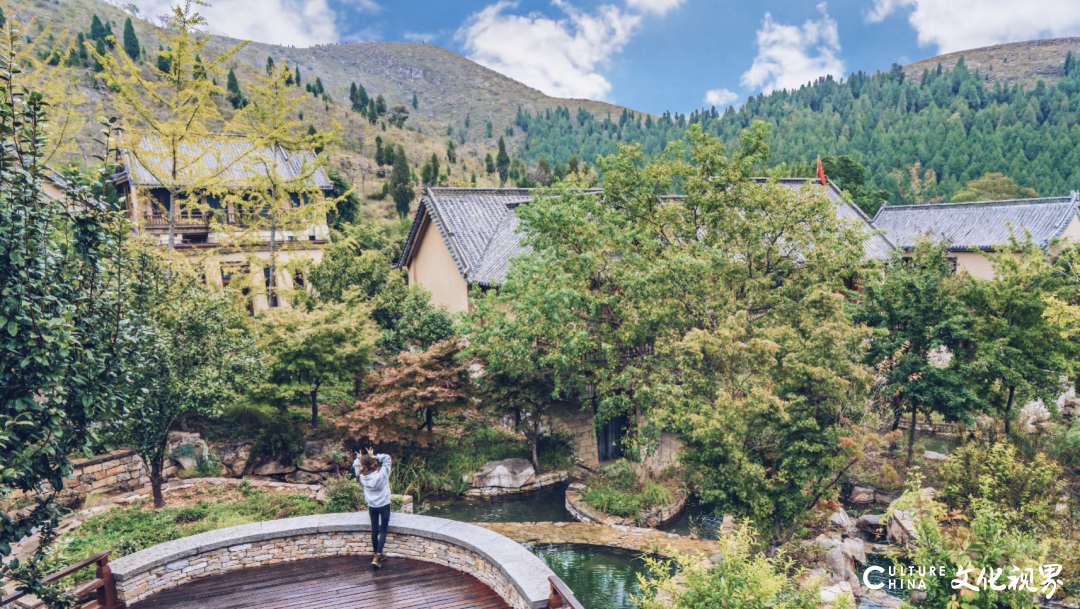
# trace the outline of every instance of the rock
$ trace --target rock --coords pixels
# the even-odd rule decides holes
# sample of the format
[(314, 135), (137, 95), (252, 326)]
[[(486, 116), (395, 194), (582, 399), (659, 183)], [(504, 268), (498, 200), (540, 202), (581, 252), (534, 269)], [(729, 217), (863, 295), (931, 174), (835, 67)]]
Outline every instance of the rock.
[(247, 440), (235, 440), (214, 445), (211, 450), (220, 462), (226, 474), (231, 477), (241, 477), (244, 473), (250, 456), (253, 443)]
[(293, 474), (288, 477), (289, 480), (298, 484), (316, 483), (321, 482), (322, 478), (320, 475), (302, 470), (298, 470)]
[(859, 517), (856, 522), (856, 526), (858, 529), (876, 536), (882, 536), (885, 532), (883, 529), (881, 521), (883, 516), (882, 514), (871, 515), (867, 514)]
[(831, 573), (839, 575), (845, 579), (849, 570), (843, 548), (838, 544), (827, 551), (825, 555), (825, 563)]
[(872, 503), (875, 499), (875, 494), (873, 488), (861, 487), (857, 486), (853, 488), (848, 500), (853, 503)]
[(487, 462), (473, 477), (472, 487), (481, 487), (519, 488), (533, 482), (535, 478), (535, 471), (530, 462), (524, 459), (505, 459), (507, 460)]
[(253, 472), (255, 475), (264, 476), (289, 474), (297, 470), (296, 466), (288, 466), (277, 460), (275, 460), (256, 467)]
[(846, 538), (843, 543), (846, 555), (850, 556), (853, 560), (865, 565), (867, 561), (865, 551), (865, 545), (862, 539), (854, 538)]
[(340, 467), (340, 464), (322, 457), (309, 457), (305, 455), (299, 469), (313, 473), (335, 471)]
[(925, 451), (922, 455), (924, 459), (934, 461), (949, 461), (950, 457), (946, 455), (937, 452), (931, 451)]
[(843, 594), (851, 594), (852, 586), (845, 581), (821, 588), (820, 593), (822, 601), (826, 603), (832, 603), (837, 601)]
[(879, 503), (890, 504), (898, 499), (901, 495), (897, 493), (892, 493), (879, 490), (875, 490), (875, 496), (874, 500)]
[(928, 593), (924, 591), (914, 591), (909, 594), (908, 602), (912, 604), (922, 601), (926, 599), (928, 595)]
[(709, 557), (709, 561), (715, 564), (722, 562), (724, 557), (722, 553), (718, 553)]
[(731, 515), (725, 515), (722, 520), (721, 531), (724, 533), (730, 534), (734, 532), (734, 517)]
[(847, 531), (854, 530), (855, 524), (847, 514), (843, 508), (841, 508), (830, 516), (830, 523), (837, 526), (842, 530)]
[(318, 503), (323, 504), (327, 503), (326, 490), (322, 488), (316, 493), (314, 498)]
[(900, 544), (905, 544), (910, 540), (917, 539), (913, 520), (910, 513), (906, 510), (896, 510), (888, 518), (886, 527), (888, 539)]

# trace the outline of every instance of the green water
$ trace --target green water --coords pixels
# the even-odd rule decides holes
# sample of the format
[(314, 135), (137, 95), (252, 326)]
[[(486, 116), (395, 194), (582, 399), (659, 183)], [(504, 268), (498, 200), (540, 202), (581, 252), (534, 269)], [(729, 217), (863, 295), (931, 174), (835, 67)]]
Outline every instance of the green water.
[(616, 548), (579, 544), (538, 544), (525, 546), (533, 553), (543, 560), (569, 587), (585, 609), (636, 609), (629, 596), (641, 594), (637, 576), (640, 572), (647, 575), (648, 570), (639, 553)]
[(420, 503), (416, 513), (464, 522), (496, 523), (501, 522), (570, 522), (577, 521), (565, 510), (565, 491), (568, 484), (559, 484), (530, 493), (511, 495), (493, 499), (439, 498), (425, 498)]

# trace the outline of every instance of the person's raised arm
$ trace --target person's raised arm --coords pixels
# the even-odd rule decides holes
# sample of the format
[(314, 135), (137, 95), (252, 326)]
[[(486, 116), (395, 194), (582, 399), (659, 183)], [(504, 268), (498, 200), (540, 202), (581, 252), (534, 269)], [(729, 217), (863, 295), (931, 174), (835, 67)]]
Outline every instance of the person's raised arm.
[(391, 456), (384, 454), (379, 454), (375, 456), (379, 462), (382, 470), (384, 471), (387, 476), (389, 476), (391, 468)]

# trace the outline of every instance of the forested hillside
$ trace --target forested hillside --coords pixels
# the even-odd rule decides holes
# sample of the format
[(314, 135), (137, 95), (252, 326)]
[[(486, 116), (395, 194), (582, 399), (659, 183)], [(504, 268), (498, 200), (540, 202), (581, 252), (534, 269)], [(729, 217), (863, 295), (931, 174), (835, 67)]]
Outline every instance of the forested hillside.
[[(648, 153), (656, 154), (667, 140), (680, 138), (687, 125), (698, 122), (733, 147), (743, 129), (756, 119), (771, 123), (771, 165), (787, 164), (780, 172), (804, 175), (818, 155), (833, 157), (846, 155), (866, 168), (867, 187), (884, 189), (891, 203), (947, 200), (969, 181), (993, 171), (1012, 178), (1020, 188), (1032, 188), (1042, 196), (1061, 195), (1080, 188), (1080, 127), (1076, 127), (1080, 102), (1080, 63), (1069, 53), (1062, 68), (1064, 76), (1052, 87), (1040, 82), (1029, 90), (997, 81), (990, 85), (982, 72), (969, 70), (962, 60), (952, 69), (925, 70), (918, 82), (907, 78), (901, 65), (877, 74), (856, 73), (843, 82), (827, 77), (801, 89), (751, 97), (739, 111), (730, 108), (722, 115), (715, 109), (674, 116), (666, 114), (657, 121), (630, 114), (611, 118), (579, 112), (573, 117), (565, 109), (518, 115), (518, 126), (528, 131), (521, 151), (524, 157), (563, 164), (574, 154), (590, 161), (598, 154), (611, 154), (619, 142), (641, 142)], [(917, 168), (917, 182), (913, 188), (911, 171)]]

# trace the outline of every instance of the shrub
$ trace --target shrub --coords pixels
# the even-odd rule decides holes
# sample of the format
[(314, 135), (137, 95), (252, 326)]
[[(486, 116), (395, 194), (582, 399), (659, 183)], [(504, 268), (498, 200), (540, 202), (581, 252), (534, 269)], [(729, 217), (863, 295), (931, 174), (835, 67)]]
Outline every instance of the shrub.
[(657, 482), (648, 482), (642, 483), (627, 461), (621, 460), (601, 468), (599, 474), (586, 481), (587, 488), (581, 497), (585, 503), (607, 514), (626, 517), (637, 517), (642, 510), (670, 504), (673, 494), (670, 488)]
[(284, 464), (294, 464), (303, 455), (304, 435), (301, 427), (284, 416), (279, 416), (274, 418), (270, 424), (263, 428), (256, 440), (252, 449), (251, 455), (269, 458), (280, 458)]
[[(927, 598), (913, 605), (917, 608), (960, 607), (964, 609), (996, 609), (1000, 607), (1032, 607), (1032, 593), (1024, 590), (1010, 591), (952, 589), (952, 581), (961, 569), (969, 569), (969, 583), (974, 585), (981, 572), (1001, 572), (999, 584), (1007, 584), (1009, 575), (1016, 575), (1016, 570), (1032, 569), (1038, 578), (1039, 567), (1047, 561), (1046, 547), (1035, 536), (1016, 532), (1010, 521), (996, 505), (980, 497), (973, 501), (970, 528), (951, 523), (943, 505), (917, 490), (921, 483), (921, 476), (916, 476), (909, 490), (889, 510), (907, 510), (912, 514), (919, 540), (909, 557), (913, 565), (939, 565), (947, 568), (946, 576), (920, 577), (926, 586), (917, 588), (927, 593)], [(1033, 585), (1041, 585), (1037, 578)]]
[(951, 455), (951, 459), (942, 466), (939, 473), (944, 483), (942, 498), (951, 505), (964, 508), (969, 517), (973, 517), (980, 501), (991, 504), (1000, 512), (1000, 517), (1013, 526), (1027, 531), (1056, 527), (1055, 508), (1064, 485), (1061, 468), (1039, 453), (1034, 460), (1026, 462), (1019, 458), (1015, 447), (1006, 442), (999, 442), (986, 447), (970, 444), (957, 448)]
[(715, 563), (707, 563), (697, 556), (676, 554), (673, 562), (679, 578), (672, 578), (672, 565), (665, 560), (645, 557), (651, 575), (642, 579), (642, 596), (631, 596), (632, 602), (642, 609), (815, 609), (820, 602), (819, 585), (801, 586), (794, 577), (789, 578), (785, 573), (788, 565), (782, 550), (773, 558), (768, 558), (761, 552), (752, 526), (746, 522), (736, 527), (734, 533), (720, 536), (722, 561)]
[(902, 488), (903, 483), (899, 474), (891, 464), (885, 462), (878, 470), (872, 478), (872, 483), (876, 486), (884, 490), (897, 490)]
[[(350, 477), (335, 478), (324, 481), (323, 485), (326, 490), (326, 496), (327, 500), (324, 506), (325, 513), (363, 512), (368, 509), (364, 497), (362, 485), (356, 480)], [(404, 503), (404, 498), (394, 495), (391, 499), (391, 511), (399, 511)]]

